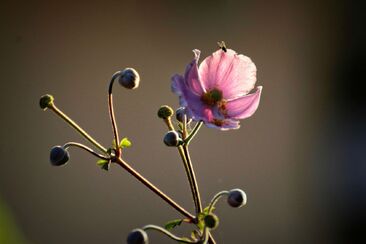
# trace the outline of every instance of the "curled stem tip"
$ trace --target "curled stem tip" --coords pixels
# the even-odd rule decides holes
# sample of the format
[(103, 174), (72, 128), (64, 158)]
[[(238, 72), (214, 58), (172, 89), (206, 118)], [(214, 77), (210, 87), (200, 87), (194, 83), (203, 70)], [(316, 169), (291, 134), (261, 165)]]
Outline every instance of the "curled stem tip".
[(92, 149), (80, 143), (74, 142), (68, 142), (62, 146), (64, 147), (62, 148), (65, 148), (65, 150), (72, 146), (80, 148), (84, 150), (101, 159), (110, 160), (110, 158), (104, 155), (100, 154), (99, 154)]

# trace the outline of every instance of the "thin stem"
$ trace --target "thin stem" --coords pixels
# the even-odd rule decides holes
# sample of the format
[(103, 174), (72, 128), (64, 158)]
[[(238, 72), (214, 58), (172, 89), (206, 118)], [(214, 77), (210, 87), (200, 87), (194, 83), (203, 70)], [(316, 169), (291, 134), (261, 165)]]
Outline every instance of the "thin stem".
[(200, 213), (198, 211), (198, 202), (196, 197), (197, 193), (195, 192), (195, 188), (193, 182), (190, 172), (189, 167), (185, 154), (183, 147), (184, 146), (179, 146), (178, 149), (178, 151), (180, 155), (183, 162), (183, 163), (187, 177), (189, 182), (192, 195), (195, 207), (196, 213), (196, 214)]
[(190, 142), (194, 137), (197, 133), (201, 127), (203, 123), (203, 121), (198, 121), (200, 122), (197, 122), (194, 128), (185, 140), (184, 140), (186, 145), (189, 145)]
[(65, 144), (64, 143), (63, 148), (66, 149), (72, 146), (78, 147), (85, 150), (86, 151), (101, 159), (110, 160), (110, 158), (105, 156), (106, 155), (99, 154), (92, 149), (80, 143), (74, 142), (69, 142)]
[(49, 109), (50, 109), (63, 119), (72, 127), (77, 131), (85, 138), (100, 150), (105, 153), (107, 153), (107, 149), (105, 148), (100, 144), (93, 138), (84, 130), (70, 118), (55, 106), (54, 103), (51, 103)]
[(218, 193), (213, 197), (213, 198), (210, 203), (208, 210), (208, 213), (210, 213), (217, 202), (221, 197), (229, 194), (229, 191), (222, 191)]
[(194, 188), (194, 191), (196, 195), (196, 209), (198, 213), (202, 212), (202, 206), (201, 202), (200, 195), (196, 178), (192, 163), (189, 152), (188, 145), (184, 144), (186, 145), (183, 145), (183, 149), (186, 157), (188, 168), (189, 171), (191, 176), (192, 184)]
[(169, 130), (175, 130), (175, 129), (172, 123), (171, 118), (172, 117), (167, 117), (169, 118), (164, 119), (164, 121), (166, 124)]
[[(206, 227), (205, 226), (203, 233), (203, 242), (201, 243), (206, 244), (210, 241), (210, 239), (208, 239), (213, 237), (210, 235), (210, 232), (208, 228)], [(214, 241), (213, 243), (215, 243)]]
[(121, 148), (118, 147), (119, 142), (119, 138), (117, 126), (115, 118), (113, 103), (113, 97), (112, 93), (113, 85), (115, 80), (121, 73), (121, 71), (117, 71), (112, 77), (109, 85), (108, 94), (108, 101), (109, 113), (112, 125), (116, 147), (116, 156), (119, 157), (121, 153)]
[(193, 220), (195, 217), (164, 193), (139, 173), (135, 170), (127, 163), (120, 157), (117, 157), (115, 163), (116, 163), (127, 171), (138, 180), (146, 186), (160, 197), (179, 212), (191, 220)]
[(142, 228), (142, 229), (146, 231), (147, 230), (155, 230), (160, 232), (166, 235), (172, 239), (181, 243), (199, 243), (196, 241), (192, 241), (188, 239), (182, 238), (179, 237), (175, 235), (163, 228), (159, 226), (153, 225), (147, 225)]

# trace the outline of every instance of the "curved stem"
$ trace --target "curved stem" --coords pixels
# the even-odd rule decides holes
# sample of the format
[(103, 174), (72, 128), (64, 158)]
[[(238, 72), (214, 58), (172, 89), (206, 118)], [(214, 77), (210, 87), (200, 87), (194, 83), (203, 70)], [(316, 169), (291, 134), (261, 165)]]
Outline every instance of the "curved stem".
[(166, 235), (172, 239), (181, 243), (199, 243), (196, 241), (192, 241), (188, 239), (182, 238), (179, 237), (175, 235), (163, 228), (159, 226), (153, 225), (147, 225), (142, 228), (142, 229), (146, 231), (147, 230), (155, 230), (160, 232)]
[(65, 144), (64, 143), (63, 147), (65, 150), (70, 147), (73, 146), (78, 147), (85, 150), (86, 151), (101, 159), (110, 160), (110, 158), (105, 156), (105, 155), (98, 154), (98, 153), (94, 151), (90, 148), (80, 143), (74, 142), (69, 142)]
[(127, 163), (119, 157), (117, 157), (115, 163), (116, 163), (127, 171), (133, 176), (146, 186), (160, 197), (179, 212), (191, 220), (192, 220), (196, 217), (190, 213), (178, 204), (154, 185), (135, 170)]
[(105, 148), (100, 144), (93, 138), (84, 130), (70, 118), (55, 106), (54, 103), (52, 103), (49, 108), (50, 109), (63, 119), (72, 127), (77, 131), (85, 138), (100, 150), (105, 153), (107, 153), (107, 149)]
[(208, 210), (208, 213), (210, 213), (217, 202), (221, 197), (229, 194), (229, 191), (222, 191), (218, 193), (213, 197), (213, 198), (210, 203)]
[(121, 150), (118, 145), (119, 143), (119, 138), (117, 126), (115, 118), (113, 103), (113, 97), (112, 93), (113, 85), (115, 80), (121, 73), (121, 71), (117, 71), (112, 77), (109, 85), (108, 94), (108, 101), (109, 113), (112, 125), (116, 147), (116, 156), (119, 157), (121, 153)]

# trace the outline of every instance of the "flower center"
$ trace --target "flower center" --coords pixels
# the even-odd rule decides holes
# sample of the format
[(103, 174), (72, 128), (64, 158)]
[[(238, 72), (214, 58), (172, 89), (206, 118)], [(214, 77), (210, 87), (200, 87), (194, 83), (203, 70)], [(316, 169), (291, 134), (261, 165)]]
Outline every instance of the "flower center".
[(215, 88), (209, 91), (208, 91), (201, 96), (201, 101), (207, 105), (212, 106), (217, 105), (222, 99), (222, 92), (219, 90)]

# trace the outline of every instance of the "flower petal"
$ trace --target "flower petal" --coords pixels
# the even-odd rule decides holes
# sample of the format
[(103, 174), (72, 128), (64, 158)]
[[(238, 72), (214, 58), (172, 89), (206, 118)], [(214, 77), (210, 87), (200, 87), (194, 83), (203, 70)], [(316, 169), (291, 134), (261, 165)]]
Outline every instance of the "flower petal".
[(256, 81), (256, 67), (249, 57), (243, 55), (239, 55), (233, 50), (227, 48), (227, 53), (220, 49), (204, 60), (199, 67), (199, 76), (203, 85), (206, 90), (210, 90), (215, 88), (221, 90), (225, 99), (233, 99), (248, 94), (250, 90), (252, 90)]
[(198, 72), (198, 65), (197, 65), (200, 55), (200, 50), (196, 49), (193, 50), (195, 57), (191, 63), (187, 65), (184, 76), (187, 86), (191, 89), (198, 95), (202, 95), (205, 91), (205, 90), (200, 80)]
[(226, 119), (224, 120), (223, 120), (221, 125), (216, 124), (211, 122), (208, 122), (204, 121), (205, 125), (210, 128), (215, 128), (224, 131), (232, 129), (239, 129), (240, 127), (239, 121), (238, 120)]
[(260, 101), (261, 92), (262, 90), (262, 86), (258, 86), (256, 92), (227, 102), (225, 105), (225, 110), (227, 117), (235, 119), (244, 119), (249, 117), (252, 116), (257, 109)]
[(187, 109), (187, 115), (193, 119), (197, 121), (202, 120), (205, 118), (204, 109), (205, 111), (205, 106), (202, 102), (200, 96), (196, 94), (190, 89), (187, 86), (184, 79), (181, 75), (174, 75), (172, 78), (172, 82), (171, 87), (173, 92), (177, 94), (179, 97), (180, 106), (188, 108)]

